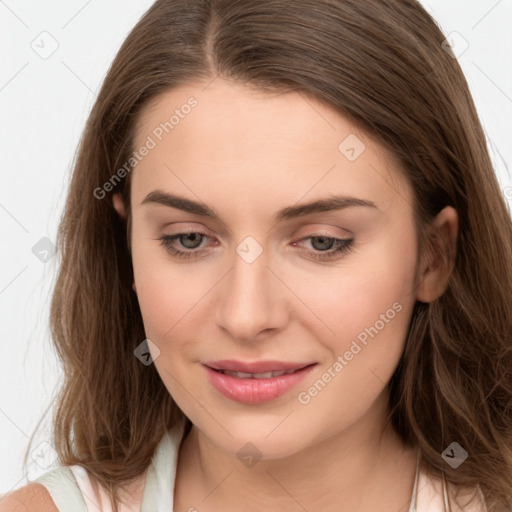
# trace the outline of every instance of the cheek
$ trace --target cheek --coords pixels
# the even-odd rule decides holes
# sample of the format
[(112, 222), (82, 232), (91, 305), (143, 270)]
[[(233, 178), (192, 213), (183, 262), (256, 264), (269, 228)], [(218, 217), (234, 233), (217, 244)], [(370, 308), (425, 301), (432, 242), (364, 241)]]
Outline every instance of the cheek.
[[(412, 292), (415, 263), (415, 245), (409, 240), (399, 246), (389, 243), (384, 240), (372, 249), (353, 254), (353, 264), (347, 261), (339, 271), (320, 280), (312, 279), (301, 291), (304, 295), (309, 289), (308, 304), (312, 311), (319, 312), (322, 322), (316, 321), (313, 328), (317, 338), (329, 353), (323, 364), (323, 374), (305, 383), (300, 390), (299, 401), (311, 415), (316, 417), (315, 424), (318, 428), (331, 421), (333, 431), (365, 413), (379, 395), (383, 393), (401, 357), (415, 301)], [(330, 411), (328, 420), (325, 411)], [(329, 327), (334, 333), (330, 332), (325, 326)], [(313, 280), (317, 286), (313, 287)]]
[(301, 322), (307, 324), (308, 329), (314, 331), (333, 354), (343, 353), (357, 337), (364, 343), (365, 338), (372, 339), (367, 330), (376, 325), (379, 339), (388, 339), (396, 345), (402, 341), (406, 333), (411, 312), (415, 302), (414, 289), (415, 260), (416, 252), (413, 231), (404, 226), (400, 229), (403, 234), (401, 238), (394, 236), (383, 236), (367, 243), (363, 243), (345, 256), (334, 266), (329, 267), (325, 266), (281, 269), (281, 275), (300, 300), (295, 311), (300, 311)]
[(140, 239), (135, 235), (132, 242), (132, 260), (138, 300), (147, 337), (160, 344), (190, 308), (193, 302), (197, 302), (197, 292), (191, 284), (191, 278), (183, 271), (183, 267), (171, 262), (170, 258), (158, 240)]
[(156, 344), (163, 353), (180, 352), (192, 354), (195, 349), (195, 343), (204, 338), (198, 334), (214, 313), (209, 304), (219, 278), (227, 271), (205, 265), (178, 262), (170, 256), (158, 241), (134, 238), (132, 250), (132, 258), (138, 301), (143, 321), (146, 336)]

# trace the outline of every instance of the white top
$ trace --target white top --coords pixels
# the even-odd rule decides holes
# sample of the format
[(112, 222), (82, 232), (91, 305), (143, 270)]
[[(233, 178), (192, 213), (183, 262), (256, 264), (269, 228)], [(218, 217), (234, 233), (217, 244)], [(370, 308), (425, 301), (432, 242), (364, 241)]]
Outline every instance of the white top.
[[(129, 504), (120, 503), (120, 512), (173, 512), (174, 487), (179, 447), (184, 434), (184, 422), (175, 426), (164, 435), (156, 450), (146, 474), (139, 478), (134, 485), (134, 497)], [(33, 481), (44, 485), (50, 494), (59, 512), (112, 512), (109, 498), (104, 489), (88, 476), (87, 470), (80, 466), (61, 466), (49, 471)], [(408, 512), (437, 512), (448, 510), (446, 491), (440, 480), (429, 478), (420, 466), (418, 457), (415, 480), (410, 505)], [(476, 512), (487, 512), (480, 486), (467, 499), (468, 503), (473, 494), (475, 495), (469, 506), (458, 508), (451, 507), (453, 511)]]

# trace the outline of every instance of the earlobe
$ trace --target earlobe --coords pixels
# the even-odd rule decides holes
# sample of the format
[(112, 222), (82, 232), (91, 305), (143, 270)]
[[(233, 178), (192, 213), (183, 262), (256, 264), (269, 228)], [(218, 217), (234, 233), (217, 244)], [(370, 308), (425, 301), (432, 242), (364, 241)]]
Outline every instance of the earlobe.
[(418, 276), (419, 281), (416, 290), (416, 299), (421, 302), (428, 303), (432, 302), (441, 296), (446, 289), (452, 271), (455, 263), (456, 253), (456, 246), (458, 231), (458, 216), (457, 212), (453, 207), (447, 206), (438, 214), (430, 226), (428, 231), (431, 242), (428, 249), (421, 255)]
[(126, 210), (121, 196), (119, 193), (115, 193), (112, 198), (113, 200), (113, 205), (120, 217), (126, 220)]

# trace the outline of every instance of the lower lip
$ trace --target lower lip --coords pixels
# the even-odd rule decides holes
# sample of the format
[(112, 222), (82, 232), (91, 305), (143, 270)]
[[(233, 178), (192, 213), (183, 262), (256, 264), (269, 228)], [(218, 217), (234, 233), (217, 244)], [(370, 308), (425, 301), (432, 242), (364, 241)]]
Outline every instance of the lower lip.
[(312, 371), (316, 364), (314, 364), (297, 371), (291, 374), (284, 374), (280, 376), (260, 379), (247, 378), (240, 378), (224, 374), (207, 366), (203, 365), (207, 372), (210, 383), (224, 396), (238, 402), (249, 404), (257, 404), (269, 401), (277, 398), (283, 395), (297, 385)]

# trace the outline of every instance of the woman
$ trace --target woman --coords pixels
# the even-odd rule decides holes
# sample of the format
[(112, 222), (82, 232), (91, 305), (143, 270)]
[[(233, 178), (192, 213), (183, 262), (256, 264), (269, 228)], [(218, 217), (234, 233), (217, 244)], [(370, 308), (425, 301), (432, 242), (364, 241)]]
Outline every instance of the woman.
[(56, 411), (54, 441), (61, 465), (12, 495), (11, 503), (44, 501), (47, 510), (262, 510), (427, 510), (506, 511), (512, 506), (512, 375), (512, 222), (490, 161), (483, 132), (463, 74), (434, 20), (413, 0), (264, 1), (254, 2), (157, 0), (128, 36), (106, 77), (83, 136), (57, 241), (63, 257), (51, 309), (52, 332), (66, 375)]

